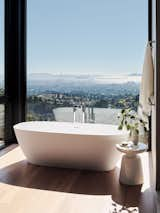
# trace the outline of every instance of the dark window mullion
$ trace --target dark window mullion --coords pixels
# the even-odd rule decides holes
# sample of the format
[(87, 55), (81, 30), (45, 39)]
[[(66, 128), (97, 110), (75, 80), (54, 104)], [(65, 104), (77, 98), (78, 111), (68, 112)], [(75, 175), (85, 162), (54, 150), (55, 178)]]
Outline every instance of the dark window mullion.
[(26, 48), (26, 0), (20, 1), (22, 0), (16, 0), (12, 1), (8, 0), (5, 0), (5, 96), (7, 97), (5, 107), (5, 143), (11, 143), (16, 141), (13, 129), (13, 125), (17, 123), (25, 120), (25, 112), (26, 90), (26, 52), (25, 54)]
[(0, 104), (4, 104), (8, 101), (7, 100), (5, 96), (0, 96)]

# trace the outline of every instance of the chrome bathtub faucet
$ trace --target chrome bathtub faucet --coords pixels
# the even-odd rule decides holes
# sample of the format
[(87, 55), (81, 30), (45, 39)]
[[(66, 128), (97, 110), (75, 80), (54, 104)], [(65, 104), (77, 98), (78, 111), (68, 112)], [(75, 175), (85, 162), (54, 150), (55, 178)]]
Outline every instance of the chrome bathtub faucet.
[(81, 107), (82, 109), (82, 123), (86, 123), (86, 107), (85, 103), (82, 103)]
[(76, 114), (77, 106), (73, 106), (73, 122), (76, 122)]
[(73, 106), (73, 122), (76, 122), (76, 114), (77, 108), (80, 108), (82, 111), (82, 119), (80, 119), (82, 123), (86, 123), (86, 119), (87, 121), (86, 116), (86, 107), (85, 103), (81, 103), (83, 104)]

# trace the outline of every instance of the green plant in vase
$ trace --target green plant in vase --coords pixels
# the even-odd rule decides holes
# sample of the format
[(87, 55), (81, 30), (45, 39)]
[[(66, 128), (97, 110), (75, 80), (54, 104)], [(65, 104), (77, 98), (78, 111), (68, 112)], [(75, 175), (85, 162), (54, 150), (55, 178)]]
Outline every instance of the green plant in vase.
[(139, 136), (140, 132), (144, 134), (148, 131), (147, 129), (147, 125), (148, 123), (140, 118), (136, 112), (130, 109), (122, 109), (120, 113), (118, 114), (119, 122), (120, 122), (118, 128), (120, 130), (127, 129), (125, 130), (129, 131), (129, 137), (132, 142), (136, 145), (137, 145), (139, 140)]

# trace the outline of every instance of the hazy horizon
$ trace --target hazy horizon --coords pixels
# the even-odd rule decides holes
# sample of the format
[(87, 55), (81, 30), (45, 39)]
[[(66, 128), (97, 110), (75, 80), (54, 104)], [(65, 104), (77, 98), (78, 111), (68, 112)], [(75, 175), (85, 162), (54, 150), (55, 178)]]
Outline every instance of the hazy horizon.
[[(86, 81), (88, 81), (88, 83), (92, 83), (105, 84), (120, 84), (130, 82), (140, 83), (141, 79), (141, 74), (139, 73), (135, 73), (125, 74), (127, 73), (121, 74), (77, 74), (79, 73), (67, 74), (69, 73), (63, 74), (45, 73), (28, 73), (27, 79), (29, 83), (31, 81), (37, 82), (36, 81), (46, 82), (46, 81), (55, 83), (55, 82), (59, 81), (63, 82), (62, 81), (66, 82), (67, 81), (71, 81), (75, 83), (81, 81), (81, 82)], [(3, 85), (3, 79), (4, 77), (1, 73), (0, 75), (0, 86)]]
[(90, 74), (77, 74), (79, 73), (73, 74), (59, 74), (41, 73), (29, 73), (28, 76), (28, 82), (32, 81), (35, 83), (39, 81), (44, 82), (51, 82), (56, 84), (57, 86), (57, 82), (61, 82), (61, 83), (63, 87), (63, 83), (62, 82), (66, 83), (67, 82), (73, 85), (73, 83), (79, 85), (79, 83), (83, 84), (84, 82), (88, 82), (88, 85), (93, 83), (96, 84), (104, 85), (111, 84), (121, 84), (130, 82), (139, 83), (140, 83), (141, 79), (141, 75), (139, 74)]

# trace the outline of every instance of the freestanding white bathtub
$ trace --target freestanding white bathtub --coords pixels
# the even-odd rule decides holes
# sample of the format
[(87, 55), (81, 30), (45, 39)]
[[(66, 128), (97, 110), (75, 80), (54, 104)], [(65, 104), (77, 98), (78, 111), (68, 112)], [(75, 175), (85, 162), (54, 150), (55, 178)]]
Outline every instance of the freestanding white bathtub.
[(126, 132), (117, 130), (117, 126), (111, 125), (93, 124), (71, 123), (66, 122), (38, 121), (34, 121), (32, 122), (26, 122), (20, 123), (14, 126), (15, 133), (19, 144), (22, 149), (24, 154), (29, 162), (33, 164), (50, 166), (70, 168), (86, 169), (95, 170), (106, 171), (114, 169), (118, 160), (119, 160), (120, 154), (115, 148), (115, 144), (123, 141), (126, 137)]

